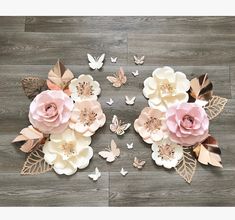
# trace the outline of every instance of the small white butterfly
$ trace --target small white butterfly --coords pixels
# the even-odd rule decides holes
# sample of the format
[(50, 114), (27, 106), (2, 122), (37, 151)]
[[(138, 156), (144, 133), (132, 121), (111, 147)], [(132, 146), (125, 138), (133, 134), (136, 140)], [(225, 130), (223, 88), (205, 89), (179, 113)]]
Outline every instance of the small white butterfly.
[(133, 149), (133, 142), (130, 144), (127, 143), (126, 145), (128, 149)]
[(116, 63), (117, 61), (117, 57), (113, 58), (114, 57), (109, 58), (111, 59), (111, 63)]
[(133, 105), (135, 102), (136, 97), (135, 96), (131, 98), (130, 98), (127, 96), (125, 96), (126, 101), (125, 101), (127, 105)]
[(143, 56), (140, 58), (136, 56), (134, 56), (134, 60), (135, 64), (140, 65), (142, 65), (144, 62), (145, 56)]
[(110, 107), (114, 102), (112, 98), (110, 98), (110, 100), (106, 102)]
[(126, 132), (124, 131), (127, 130), (131, 125), (131, 123), (128, 123), (124, 124), (120, 119), (119, 121), (116, 115), (114, 115), (112, 120), (112, 124), (110, 124), (110, 130), (118, 135), (122, 135)]
[(99, 177), (100, 179), (101, 175), (101, 174), (97, 167), (95, 168), (95, 172), (91, 174), (88, 175), (89, 178), (93, 179), (93, 181), (97, 181)]
[(128, 173), (129, 172), (123, 169), (125, 168), (122, 168), (120, 172), (122, 174), (120, 175), (126, 176)]
[(103, 54), (99, 57), (93, 57), (89, 54), (87, 54), (88, 59), (90, 63), (89, 64), (90, 68), (94, 70), (96, 69), (100, 69), (103, 65), (104, 57), (105, 59), (105, 54)]
[(107, 162), (111, 162), (115, 161), (116, 158), (119, 157), (120, 153), (120, 149), (119, 149), (114, 141), (115, 140), (111, 140), (111, 147), (109, 147), (106, 149), (104, 150), (106, 151), (101, 151), (98, 153), (102, 158), (106, 159)]
[(139, 73), (137, 69), (136, 71), (132, 72), (133, 76), (135, 77), (139, 75)]

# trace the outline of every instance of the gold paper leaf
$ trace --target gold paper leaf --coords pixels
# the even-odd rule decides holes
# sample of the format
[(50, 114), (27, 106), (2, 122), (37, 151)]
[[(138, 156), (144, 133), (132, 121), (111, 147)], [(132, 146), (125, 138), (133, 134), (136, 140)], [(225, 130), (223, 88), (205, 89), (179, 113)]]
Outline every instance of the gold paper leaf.
[(188, 183), (190, 183), (192, 180), (193, 176), (195, 172), (197, 162), (194, 156), (193, 155), (191, 148), (187, 147), (183, 147), (183, 156), (181, 160), (180, 160), (178, 164), (175, 168), (175, 169), (180, 176)]
[(35, 175), (47, 172), (51, 170), (52, 168), (52, 166), (47, 163), (44, 159), (44, 154), (42, 150), (43, 149), (38, 149), (30, 153), (24, 164), (23, 169), (22, 167), (21, 174), (24, 175)]
[(215, 138), (211, 136), (209, 136), (205, 141), (195, 146), (193, 150), (194, 153), (199, 162), (205, 165), (211, 164), (211, 165), (219, 167), (222, 167), (220, 153), (221, 155), (220, 147), (219, 149), (218, 144)]
[(30, 99), (32, 99), (37, 95), (43, 91), (47, 89), (46, 80), (43, 79), (38, 77), (27, 77), (21, 80), (23, 90), (24, 90), (26, 96)]
[(213, 91), (212, 92), (213, 86), (211, 82), (208, 78), (207, 74), (205, 74), (191, 80), (190, 82), (189, 99), (191, 102), (197, 100), (202, 100), (207, 101), (210, 99), (211, 99)]
[(206, 105), (204, 109), (206, 110), (209, 120), (213, 119), (214, 118), (220, 114), (224, 108), (224, 107), (226, 104), (228, 100), (225, 98), (217, 96), (212, 96), (212, 97), (209, 101), (207, 105)]

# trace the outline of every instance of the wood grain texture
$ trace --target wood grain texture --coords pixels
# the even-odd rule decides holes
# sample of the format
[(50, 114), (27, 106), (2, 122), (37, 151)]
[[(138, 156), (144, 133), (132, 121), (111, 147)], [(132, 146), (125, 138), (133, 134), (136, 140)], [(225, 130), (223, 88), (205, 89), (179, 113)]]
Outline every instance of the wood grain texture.
[(144, 29), (144, 33), (167, 34), (198, 34), (202, 35), (215, 34), (235, 34), (235, 17), (176, 17), (172, 16), (164, 17), (166, 16), (156, 17), (151, 16), (145, 17), (137, 16), (123, 17), (118, 16), (84, 17), (34, 17), (26, 17), (26, 23), (25, 28), (26, 32), (41, 32), (84, 33), (111, 32), (123, 32), (138, 33), (142, 34)]
[(4, 31), (11, 32), (24, 32), (25, 30), (25, 17), (23, 16), (14, 16), (8, 17), (10, 16), (0, 16), (0, 28), (1, 32), (6, 32)]
[[(27, 17), (25, 29), (30, 32), (6, 29), (0, 33), (0, 173), (0, 206), (235, 206), (234, 190), (235, 170), (235, 150), (234, 146), (235, 120), (235, 69), (234, 56), (235, 52), (234, 17), (100, 17)], [(142, 93), (144, 79), (150, 76), (155, 68), (168, 65), (179, 71), (185, 72), (189, 79), (207, 73), (214, 86), (214, 94), (228, 98), (228, 102), (222, 114), (210, 123), (210, 133), (216, 137), (222, 150), (223, 169), (198, 164), (196, 173), (190, 186), (173, 170), (169, 171), (155, 165), (151, 157), (151, 150), (150, 145), (144, 143), (138, 134), (134, 131), (133, 126), (123, 136), (119, 137), (111, 132), (109, 128), (114, 113), (123, 121), (133, 123), (147, 103)], [(80, 74), (90, 74), (100, 83), (102, 90), (99, 100), (106, 115), (107, 121), (104, 127), (98, 130), (92, 138), (92, 146), (94, 150), (94, 156), (87, 168), (70, 177), (58, 176), (53, 172), (33, 177), (24, 177), (19, 174), (25, 159), (25, 154), (20, 152), (18, 144), (10, 144), (21, 129), (29, 125), (28, 112), (30, 102), (25, 96), (21, 86), (20, 80), (27, 76), (38, 76), (46, 78), (48, 72), (56, 62), (59, 57), (76, 76)], [(110, 144), (111, 138), (115, 140), (121, 150), (121, 155), (114, 163), (109, 164), (97, 154)], [(106, 77), (116, 72), (122, 65), (127, 75), (127, 83), (120, 88), (115, 88), (107, 81)], [(93, 71), (89, 68), (86, 56), (88, 52), (97, 56), (103, 52), (107, 54), (104, 66), (100, 71)], [(137, 171), (132, 164), (134, 156), (146, 160), (146, 165), (142, 171)], [(94, 171), (95, 167), (99, 168), (103, 175), (96, 183), (88, 179), (87, 175)], [(146, 54), (146, 60), (143, 66), (134, 65), (133, 57), (135, 53), (139, 55)], [(136, 101), (134, 106), (125, 105), (125, 95), (136, 96)], [(128, 175), (124, 177), (119, 173), (122, 167), (129, 171)], [(110, 63), (110, 56), (118, 56), (118, 63)], [(112, 97), (115, 102), (111, 107), (105, 103)], [(0, 24), (7, 24), (9, 19), (0, 17)], [(126, 143), (131, 143), (135, 144), (132, 150), (127, 150)], [(130, 72), (139, 70), (140, 76), (134, 77)], [(10, 17), (9, 23), (13, 22)]]

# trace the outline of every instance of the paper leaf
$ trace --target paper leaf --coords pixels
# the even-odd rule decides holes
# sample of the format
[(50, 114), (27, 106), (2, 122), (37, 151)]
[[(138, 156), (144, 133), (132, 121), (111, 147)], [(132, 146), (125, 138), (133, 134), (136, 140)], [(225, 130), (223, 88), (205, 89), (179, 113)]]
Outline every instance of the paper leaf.
[(212, 96), (212, 97), (209, 101), (208, 103), (204, 108), (207, 113), (209, 120), (210, 120), (216, 117), (217, 116), (223, 111), (224, 107), (226, 104), (228, 100), (225, 98), (217, 96)]
[(203, 100), (207, 101), (210, 99), (211, 99), (213, 93), (212, 88), (213, 90), (213, 86), (212, 84), (208, 78), (207, 74), (205, 74), (191, 80), (190, 82), (189, 99), (191, 102), (197, 100)]
[(219, 149), (218, 144), (215, 138), (211, 136), (209, 136), (205, 141), (201, 143), (194, 147), (193, 151), (195, 154), (195, 155), (199, 162), (205, 165), (211, 164), (211, 165), (219, 167), (222, 167), (220, 153), (221, 155), (220, 147)]
[(52, 168), (52, 166), (47, 163), (44, 159), (44, 154), (41, 148), (30, 153), (26, 160), (22, 169), (21, 172), (22, 175), (35, 175), (47, 172), (51, 170)]
[(43, 79), (38, 77), (27, 77), (21, 80), (23, 91), (24, 89), (25, 94), (29, 99), (33, 99), (36, 96), (43, 91), (47, 89), (46, 80)]
[(183, 147), (183, 156), (181, 160), (180, 160), (178, 164), (175, 168), (175, 169), (180, 176), (188, 183), (190, 183), (192, 180), (193, 176), (195, 172), (197, 162), (194, 156), (193, 155), (191, 148), (187, 147)]
[(45, 138), (43, 134), (34, 128), (31, 125), (26, 128), (25, 128), (20, 131), (20, 135), (18, 135), (12, 142), (12, 143), (24, 141), (26, 142), (21, 146), (20, 150), (26, 153), (27, 153), (33, 150), (37, 145), (42, 144)]
[(66, 69), (66, 68), (60, 60), (58, 60), (54, 67), (49, 71), (48, 76), (47, 85), (49, 89), (54, 90), (63, 90), (66, 94), (70, 95), (71, 93), (69, 89), (68, 88), (70, 82), (74, 77), (73, 73), (68, 69)]

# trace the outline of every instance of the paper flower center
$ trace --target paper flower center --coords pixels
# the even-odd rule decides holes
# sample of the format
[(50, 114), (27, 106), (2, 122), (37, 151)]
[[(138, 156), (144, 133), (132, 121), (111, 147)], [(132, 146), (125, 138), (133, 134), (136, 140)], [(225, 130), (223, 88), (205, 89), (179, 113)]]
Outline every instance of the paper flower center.
[(57, 108), (56, 104), (52, 103), (45, 105), (45, 110), (47, 115), (50, 116), (54, 116), (57, 112)]
[(89, 96), (93, 95), (93, 88), (91, 84), (89, 83), (91, 82), (79, 82), (77, 86), (78, 94), (78, 95), (85, 96)]
[(85, 125), (90, 126), (96, 119), (97, 114), (94, 112), (86, 108), (85, 107), (82, 111), (81, 109), (80, 116), (80, 121)]
[(150, 117), (145, 123), (145, 128), (150, 131), (159, 130), (161, 126), (161, 120), (155, 117)]
[(63, 152), (64, 155), (69, 158), (69, 157), (73, 156), (76, 152), (75, 150), (75, 146), (73, 142), (70, 142), (62, 144), (62, 148)]
[(166, 80), (166, 81), (161, 82), (160, 85), (160, 91), (162, 95), (170, 95), (168, 94), (172, 95), (174, 93), (175, 89), (173, 85)]
[(173, 159), (174, 154), (175, 150), (175, 148), (168, 144), (164, 145), (159, 146), (159, 155), (162, 159), (167, 160)]
[(194, 118), (193, 117), (189, 115), (185, 115), (182, 120), (181, 124), (183, 127), (187, 129), (188, 128), (192, 128), (194, 123)]

